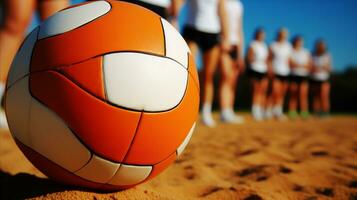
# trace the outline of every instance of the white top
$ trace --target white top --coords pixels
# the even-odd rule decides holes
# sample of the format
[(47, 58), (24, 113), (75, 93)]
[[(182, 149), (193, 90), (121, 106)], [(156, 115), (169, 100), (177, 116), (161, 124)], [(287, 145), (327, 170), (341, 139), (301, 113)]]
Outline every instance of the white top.
[(292, 48), (289, 42), (275, 42), (270, 46), (273, 56), (273, 63), (272, 61), (273, 68), (273, 72), (277, 75), (284, 76), (288, 76), (290, 72), (289, 60), (291, 55)]
[(140, 1), (154, 5), (162, 7), (167, 8), (171, 5), (171, 1), (169, 0), (138, 0)]
[(269, 52), (267, 45), (264, 42), (254, 41), (250, 44), (250, 48), (253, 50), (254, 54), (254, 60), (251, 64), (250, 62), (251, 70), (262, 73), (266, 73), (268, 69), (267, 64), (267, 60)]
[(291, 70), (291, 74), (298, 76), (302, 76), (305, 77), (309, 75), (309, 71), (306, 67), (310, 60), (310, 56), (311, 56), (308, 50), (301, 48), (303, 49), (297, 50), (293, 49), (291, 55), (291, 60), (298, 66), (296, 66)]
[(329, 79), (330, 75), (330, 74), (327, 70), (323, 69), (326, 66), (331, 64), (331, 57), (328, 53), (324, 53), (326, 54), (318, 56), (313, 56), (313, 60), (314, 66), (318, 69), (312, 74), (312, 78), (315, 80), (321, 81), (325, 81)]
[(187, 16), (187, 24), (191, 26), (200, 31), (208, 33), (216, 34), (220, 33), (221, 29), (220, 20), (218, 13), (218, 6), (219, 0), (187, 0), (188, 13)]
[(229, 27), (228, 30), (229, 38), (229, 42), (234, 45), (236, 45), (240, 42), (239, 34), (241, 31), (242, 23), (242, 19), (244, 11), (243, 5), (240, 0), (227, 0), (226, 3), (226, 8), (228, 20)]

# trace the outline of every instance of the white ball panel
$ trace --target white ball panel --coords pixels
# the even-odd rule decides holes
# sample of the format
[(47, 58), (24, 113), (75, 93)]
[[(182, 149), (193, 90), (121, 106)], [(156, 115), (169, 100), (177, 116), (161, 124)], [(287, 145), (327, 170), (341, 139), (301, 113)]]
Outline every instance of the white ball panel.
[(30, 146), (29, 124), (30, 110), (31, 100), (32, 98), (30, 94), (28, 88), (29, 78), (27, 75), (25, 78), (21, 79), (11, 87), (7, 91), (5, 101), (5, 108), (8, 122), (10, 130), (14, 137), (24, 144)]
[(64, 33), (72, 30), (92, 21), (99, 17), (104, 15), (111, 10), (111, 6), (108, 2), (104, 1), (98, 1), (90, 3), (84, 5), (64, 10), (59, 12), (55, 14), (49, 18), (40, 26), (39, 39), (45, 38)]
[(30, 147), (42, 155), (64, 168), (72, 172), (76, 171), (85, 165), (89, 160), (91, 155), (88, 149), (76, 138), (72, 132), (61, 118), (60, 118), (48, 108), (43, 105), (39, 102), (36, 99), (32, 98), (30, 118), (30, 137), (31, 143)]
[(37, 28), (31, 32), (27, 37), (19, 50), (16, 55), (11, 66), (8, 76), (7, 85), (7, 87), (11, 87), (16, 81), (30, 73), (30, 66), (32, 54), (33, 49), (36, 42), (39, 29), (40, 28)]
[(107, 183), (115, 174), (120, 166), (120, 164), (113, 163), (109, 161), (103, 159), (94, 155), (93, 156), (89, 163), (84, 167), (75, 173), (77, 175), (87, 180), (98, 183)]
[(116, 185), (124, 185), (122, 186), (137, 184), (143, 181), (150, 175), (152, 168), (151, 166), (138, 166), (128, 165), (122, 164), (119, 169), (118, 171), (109, 183), (109, 184)]
[(178, 148), (177, 151), (177, 155), (180, 156), (188, 144), (193, 134), (196, 124), (195, 122), (192, 127), (186, 137), (182, 143)]
[(111, 103), (131, 109), (138, 110), (157, 112), (171, 109), (178, 105), (183, 97), (186, 89), (188, 74), (187, 70), (177, 63), (167, 58), (139, 53), (112, 53), (104, 56), (104, 73), (105, 85), (108, 99)]
[(178, 31), (168, 22), (164, 19), (161, 19), (163, 26), (165, 36), (165, 40), (166, 56), (175, 60), (181, 64), (187, 69), (188, 69), (188, 55), (187, 55), (190, 51), (188, 45)]

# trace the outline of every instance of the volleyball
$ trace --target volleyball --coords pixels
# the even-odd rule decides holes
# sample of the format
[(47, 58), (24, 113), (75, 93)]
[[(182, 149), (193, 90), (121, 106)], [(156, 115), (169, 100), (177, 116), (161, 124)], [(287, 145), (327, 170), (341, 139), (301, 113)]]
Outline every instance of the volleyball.
[(199, 84), (195, 62), (185, 41), (173, 26), (159, 16), (148, 10), (130, 3), (108, 0), (104, 1), (93, 1), (64, 9), (46, 20), (29, 34), (18, 51), (10, 69), (6, 88), (5, 107), (10, 130), (18, 146), (29, 160), (46, 175), (62, 183), (101, 190), (113, 190), (129, 188), (155, 177), (170, 165), (182, 152), (191, 138), (197, 117), (199, 105)]

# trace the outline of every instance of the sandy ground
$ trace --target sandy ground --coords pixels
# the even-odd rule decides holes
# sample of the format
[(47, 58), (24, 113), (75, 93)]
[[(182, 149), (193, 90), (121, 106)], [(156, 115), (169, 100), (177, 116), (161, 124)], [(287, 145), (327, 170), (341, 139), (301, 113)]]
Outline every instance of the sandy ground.
[(254, 122), (246, 115), (247, 123), (240, 125), (220, 125), (216, 128), (212, 129), (199, 125), (189, 145), (181, 158), (161, 175), (149, 182), (128, 190), (114, 193), (99, 193), (92, 191), (85, 191), (61, 185), (48, 179), (29, 163), (15, 145), (10, 135), (5, 131), (0, 132), (0, 199), (21, 199), (25, 198), (46, 199), (205, 199), (240, 199), (249, 200), (272, 199), (284, 200), (294, 199), (301, 200), (338, 199), (357, 200), (357, 117), (337, 116), (322, 120), (312, 119), (308, 121), (278, 122), (274, 121), (259, 123)]

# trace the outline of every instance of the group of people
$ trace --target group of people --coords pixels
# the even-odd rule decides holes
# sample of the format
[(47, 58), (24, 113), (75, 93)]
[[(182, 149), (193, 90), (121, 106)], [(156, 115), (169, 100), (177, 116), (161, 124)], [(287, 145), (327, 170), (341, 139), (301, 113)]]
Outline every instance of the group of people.
[[(244, 56), (243, 15), (243, 6), (240, 0), (124, 0), (150, 9), (169, 21), (177, 27), (179, 14), (184, 2), (187, 7), (187, 20), (183, 28), (182, 35), (187, 42), (193, 55), (197, 57), (199, 50), (202, 54), (203, 66), (201, 73), (202, 85), (202, 104), (201, 119), (205, 125), (212, 127), (217, 124), (212, 116), (212, 105), (214, 98), (214, 83), (213, 79), (216, 69), (220, 70), (221, 78), (219, 86), (219, 97), (221, 112), (221, 121), (228, 123), (241, 123), (245, 120), (234, 112), (235, 93), (238, 77), (246, 70), (252, 79), (253, 91), (252, 114), (257, 121), (274, 117), (284, 119), (283, 110), (284, 98), (287, 90), (290, 90), (289, 115), (295, 119), (298, 115), (298, 107), (303, 118), (307, 118), (309, 114), (308, 107), (308, 89), (310, 84), (314, 91), (314, 110), (327, 116), (329, 109), (329, 73), (331, 69), (331, 59), (327, 51), (326, 44), (322, 40), (317, 42), (312, 57), (303, 45), (303, 39), (300, 35), (293, 38), (292, 45), (287, 41), (288, 33), (286, 29), (280, 29), (275, 42), (268, 47), (265, 41), (265, 34), (264, 29), (259, 28), (254, 35), (254, 39), (250, 44), (246, 56)], [(5, 14), (0, 29), (0, 50), (6, 47), (6, 51), (0, 51), (0, 99), (3, 95), (7, 73), (11, 62), (22, 40), (34, 9), (39, 8), (41, 18), (44, 19), (55, 12), (64, 8), (69, 4), (69, 0), (4, 0)], [(5, 119), (4, 112), (0, 112), (0, 125)]]
[(300, 114), (303, 119), (309, 118), (309, 86), (311, 86), (313, 98), (313, 109), (316, 114), (320, 116), (328, 116), (330, 108), (329, 97), (329, 93), (330, 87), (329, 78), (331, 70), (331, 58), (327, 50), (327, 46), (323, 40), (317, 40), (314, 49), (311, 54), (304, 46), (304, 38), (300, 35), (294, 36), (290, 44), (288, 40), (288, 30), (284, 28), (280, 29), (277, 34), (276, 40), (268, 47), (265, 41), (265, 32), (263, 28), (258, 28), (255, 33), (254, 38), (249, 47), (247, 58), (247, 62), (249, 67), (248, 73), (252, 80), (253, 85), (252, 112), (254, 118), (258, 121), (274, 118), (279, 119), (285, 119), (286, 117), (283, 113), (283, 109), (285, 97), (289, 94), (288, 109), (289, 107), (289, 118), (296, 119)]

